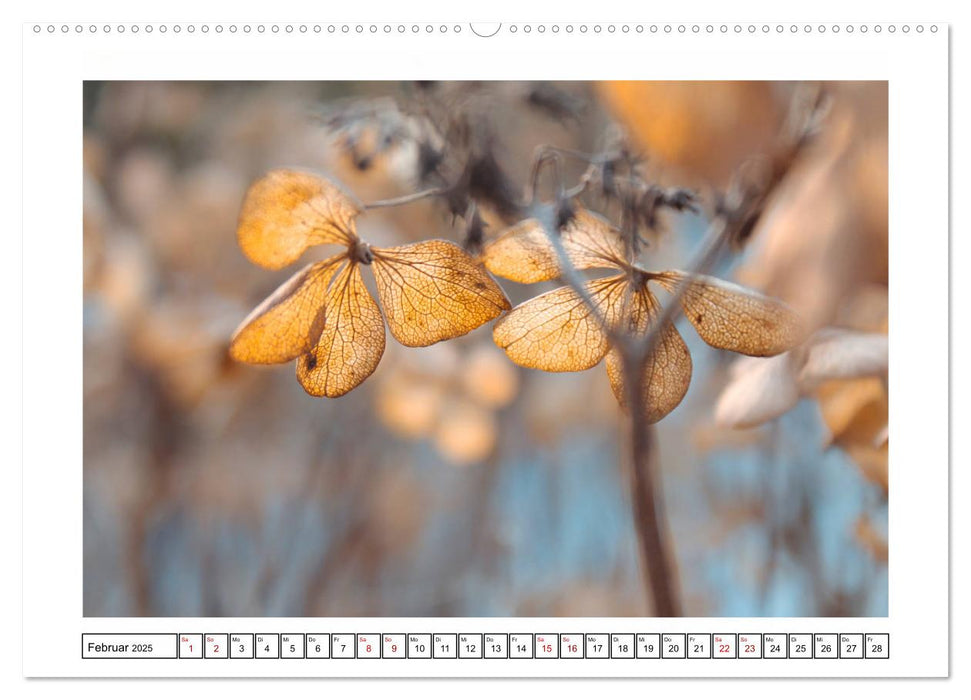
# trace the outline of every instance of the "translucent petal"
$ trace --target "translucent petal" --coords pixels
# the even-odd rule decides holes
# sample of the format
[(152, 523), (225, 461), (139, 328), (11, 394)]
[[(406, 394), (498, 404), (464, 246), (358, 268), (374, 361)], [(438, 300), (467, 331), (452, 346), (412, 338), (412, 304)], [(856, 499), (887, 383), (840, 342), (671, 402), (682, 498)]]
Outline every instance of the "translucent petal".
[(323, 244), (348, 244), (356, 239), (354, 219), (360, 212), (360, 207), (353, 199), (330, 181), (309, 173), (275, 169), (251, 186), (246, 195), (241, 211), (237, 233), (238, 242), (245, 255), (256, 264), (272, 269), (279, 269), (297, 260), (308, 247)]
[(379, 308), (364, 284), (359, 264), (351, 263), (340, 271), (328, 290), (325, 308), (325, 322), (317, 345), (297, 361), (297, 378), (308, 393), (315, 396), (338, 397), (352, 390), (372, 374), (376, 368), (385, 349), (385, 327)]
[[(763, 295), (753, 290), (709, 276), (698, 276), (693, 280), (681, 299), (684, 314), (705, 342), (714, 347), (753, 356), (771, 356), (789, 350), (802, 339), (802, 324), (797, 314), (783, 302)], [(689, 279), (691, 275), (678, 271), (667, 271), (658, 275), (655, 280), (673, 294), (684, 279)]]
[[(652, 353), (646, 360), (643, 371), (642, 384), (647, 423), (656, 423), (676, 408), (682, 401), (689, 387), (692, 374), (692, 362), (687, 346), (674, 325), (669, 323), (662, 332)], [(654, 323), (661, 309), (656, 299), (646, 287), (642, 287), (639, 293), (635, 295), (629, 318), (631, 332), (640, 335), (654, 330)], [(620, 354), (615, 348), (607, 354), (606, 367), (611, 387), (621, 406), (626, 404), (623, 364)]]
[(373, 268), (379, 297), (392, 334), (403, 345), (414, 347), (424, 346), (463, 335), (495, 318), (511, 307), (503, 292), (487, 273), (459, 246), (445, 240), (431, 240), (393, 248), (373, 248)]
[[(521, 283), (532, 283), (554, 279), (562, 275), (559, 258), (541, 223), (535, 219), (527, 219), (508, 229), (497, 238), (486, 245), (483, 254), (483, 260), (487, 268), (496, 275)], [(602, 218), (583, 209), (579, 209), (559, 233), (563, 246), (574, 267), (579, 270), (597, 268), (618, 268), (624, 266), (625, 248), (621, 234)]]
[[(494, 341), (513, 361), (522, 366), (551, 372), (582, 371), (595, 365), (607, 354), (608, 338), (598, 319), (580, 296), (571, 287), (561, 287), (524, 302), (496, 323), (493, 333)], [(614, 326), (622, 316), (627, 287), (626, 275), (620, 275), (589, 281), (586, 286), (589, 295), (607, 323)]]
[(345, 256), (341, 255), (309, 265), (288, 280), (255, 309), (241, 324), (233, 336), (230, 347), (230, 355), (238, 361), (257, 364), (270, 364), (290, 361), (309, 351), (317, 342), (324, 325), (324, 308), (329, 284)]

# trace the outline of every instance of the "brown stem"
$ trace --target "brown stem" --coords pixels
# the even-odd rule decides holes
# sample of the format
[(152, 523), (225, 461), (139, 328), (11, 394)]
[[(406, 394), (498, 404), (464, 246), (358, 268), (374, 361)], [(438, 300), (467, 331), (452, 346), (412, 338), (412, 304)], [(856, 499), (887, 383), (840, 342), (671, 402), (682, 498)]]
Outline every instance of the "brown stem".
[(363, 209), (368, 210), (379, 208), (391, 207), (404, 205), (428, 198), (445, 194), (448, 188), (435, 187), (394, 198), (367, 203), (363, 205)]
[(676, 617), (682, 615), (682, 606), (675, 575), (674, 559), (667, 530), (667, 519), (657, 465), (656, 432), (654, 426), (648, 423), (644, 394), (642, 360), (624, 352), (624, 370), (630, 426), (631, 467), (630, 472), (633, 514), (641, 555), (641, 567), (645, 582), (648, 586), (654, 614), (660, 617)]
[[(535, 185), (543, 162), (558, 151), (550, 149), (540, 151), (534, 164), (531, 202), (534, 218), (540, 221), (555, 252), (561, 269), (560, 275), (582, 300), (607, 336), (613, 349), (621, 355), (626, 405), (629, 412), (631, 450), (631, 497), (641, 556), (641, 565), (655, 614), (661, 617), (681, 616), (682, 608), (674, 573), (674, 558), (670, 550), (667, 523), (657, 465), (655, 430), (648, 422), (644, 370), (668, 325), (676, 321), (681, 311), (680, 301), (697, 276), (708, 273), (731, 243), (744, 244), (761, 217), (768, 201), (810, 139), (819, 117), (820, 100), (818, 95), (811, 101), (809, 114), (801, 114), (790, 137), (770, 164), (769, 176), (764, 183), (748, 186), (738, 183), (721, 202), (711, 223), (701, 252), (661, 313), (651, 320), (651, 329), (644, 334), (620, 333), (606, 321), (586, 288), (584, 279), (573, 264), (559, 237), (555, 208), (538, 206), (535, 197)], [(621, 230), (627, 244), (630, 261), (628, 273), (633, 274), (638, 245), (638, 222), (633, 210), (634, 200), (629, 197), (624, 202)], [(555, 169), (554, 177), (559, 207), (566, 193)]]

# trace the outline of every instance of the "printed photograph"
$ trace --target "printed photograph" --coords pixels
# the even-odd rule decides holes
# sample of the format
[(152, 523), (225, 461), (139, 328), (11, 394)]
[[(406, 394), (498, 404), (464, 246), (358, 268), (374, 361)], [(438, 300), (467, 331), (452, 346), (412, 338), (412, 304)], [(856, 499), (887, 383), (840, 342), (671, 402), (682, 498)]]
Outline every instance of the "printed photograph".
[(885, 617), (888, 613), (888, 90), (886, 82), (152, 82), (85, 82), (83, 116), (83, 612), (85, 616), (509, 617)]

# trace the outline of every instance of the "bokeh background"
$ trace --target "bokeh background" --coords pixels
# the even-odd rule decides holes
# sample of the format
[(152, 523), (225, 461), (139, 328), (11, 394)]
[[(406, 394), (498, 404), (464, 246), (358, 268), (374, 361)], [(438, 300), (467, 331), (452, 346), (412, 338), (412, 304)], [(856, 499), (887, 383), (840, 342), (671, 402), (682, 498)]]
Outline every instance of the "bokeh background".
[[(339, 180), (365, 202), (411, 192), (420, 152), (380, 121), (340, 122), (333, 114), (362, 107), (393, 114), (429, 90), (444, 103), (477, 110), (493, 123), (497, 161), (519, 187), (527, 183), (534, 148), (543, 143), (595, 152), (607, 134), (625, 133), (661, 184), (694, 187), (706, 202), (736, 173), (772, 150), (798, 85), (788, 83), (469, 84), (112, 82), (84, 84), (84, 614), (88, 616), (230, 616), (649, 615), (626, 488), (622, 419), (601, 366), (578, 374), (544, 374), (515, 367), (492, 343), (490, 324), (462, 338), (423, 349), (404, 349), (392, 339), (374, 376), (340, 400), (312, 399), (298, 386), (292, 366), (236, 366), (225, 356), (229, 337), (249, 311), (293, 272), (260, 269), (246, 261), (234, 240), (237, 214), (247, 186), (273, 167), (305, 167)], [(698, 616), (884, 616), (888, 614), (886, 384), (875, 377), (826, 382), (779, 418), (746, 430), (719, 427), (712, 409), (731, 376), (735, 356), (713, 350), (683, 327), (696, 369), (686, 401), (658, 425), (659, 461), (686, 614)], [(887, 333), (887, 83), (823, 84), (831, 104), (820, 134), (773, 199), (750, 244), (716, 272), (787, 300), (815, 326)], [(359, 220), (361, 236), (380, 245), (435, 237), (461, 240), (463, 226), (432, 200), (374, 211)], [(644, 255), (654, 270), (687, 265), (706, 227), (704, 213), (667, 217)], [(552, 287), (501, 282), (514, 304)], [(502, 225), (492, 216), (487, 237)]]

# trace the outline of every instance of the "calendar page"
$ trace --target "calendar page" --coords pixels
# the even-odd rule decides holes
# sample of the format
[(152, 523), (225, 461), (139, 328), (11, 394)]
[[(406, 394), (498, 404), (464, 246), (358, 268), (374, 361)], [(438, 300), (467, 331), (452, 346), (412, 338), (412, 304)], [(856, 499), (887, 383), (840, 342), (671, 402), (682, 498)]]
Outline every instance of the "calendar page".
[(948, 675), (948, 463), (949, 27), (945, 22), (603, 21), (336, 20), (321, 6), (316, 20), (109, 21), (80, 16), (23, 25), (24, 675), (31, 677), (939, 677)]

